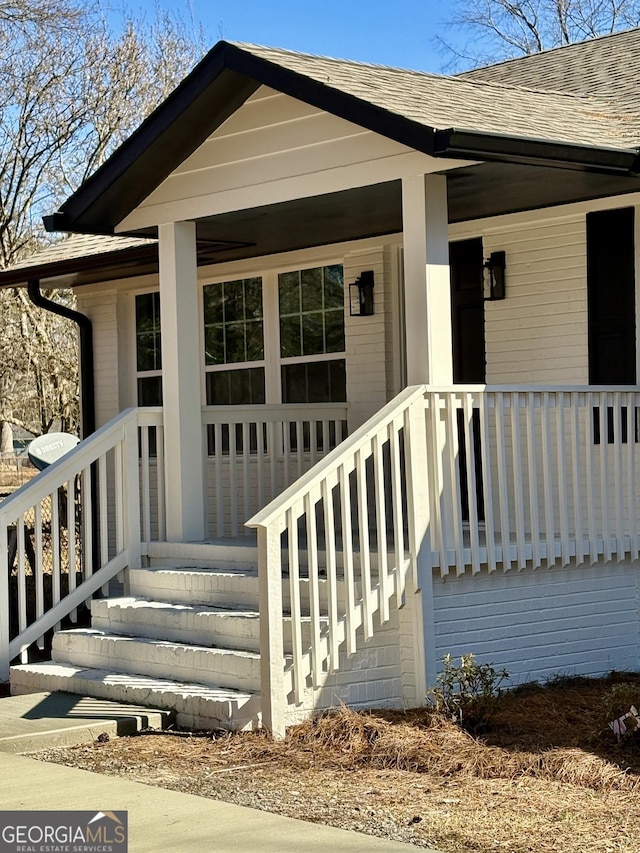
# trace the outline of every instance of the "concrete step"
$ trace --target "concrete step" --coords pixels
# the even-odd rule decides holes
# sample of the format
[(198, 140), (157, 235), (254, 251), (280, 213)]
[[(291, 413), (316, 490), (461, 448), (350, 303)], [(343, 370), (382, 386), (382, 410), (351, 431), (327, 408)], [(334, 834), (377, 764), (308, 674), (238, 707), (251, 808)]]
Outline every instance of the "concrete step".
[(260, 656), (254, 652), (190, 645), (143, 637), (120, 636), (91, 628), (62, 631), (53, 636), (52, 659), (57, 662), (125, 673), (136, 674), (162, 679), (168, 679), (248, 692), (258, 692), (260, 685)]
[(133, 734), (147, 728), (164, 729), (175, 723), (175, 716), (171, 711), (149, 708), (67, 693), (40, 693), (4, 697), (0, 703), (0, 753), (21, 753), (93, 742), (100, 737), (106, 736), (110, 738)]
[(115, 634), (143, 637), (207, 646), (223, 647), (258, 652), (260, 643), (259, 634), (259, 614), (255, 611), (214, 608), (201, 605), (173, 603), (132, 596), (122, 598), (94, 600), (91, 605), (92, 627)]
[(63, 691), (114, 701), (132, 703), (175, 711), (177, 725), (194, 729), (217, 729), (246, 730), (258, 728), (261, 722), (259, 694), (205, 686), (198, 683), (182, 683), (178, 681), (123, 673), (108, 669), (96, 669), (55, 662), (14, 666), (11, 670), (11, 694), (18, 695), (44, 691), (48, 692)]
[[(219, 607), (259, 609), (259, 591), (257, 570), (255, 566), (239, 563), (222, 568), (181, 565), (176, 563), (129, 570), (129, 590), (130, 594), (160, 601), (205, 605)], [(301, 606), (303, 613), (309, 613), (309, 582), (303, 577), (300, 581)], [(285, 575), (282, 582), (283, 607), (286, 611), (290, 609), (290, 581)], [(319, 594), (321, 605), (326, 604), (328, 598), (327, 581), (322, 576), (319, 580)], [(338, 600), (341, 605), (346, 602), (345, 582), (338, 580)]]
[(219, 568), (173, 564), (129, 570), (129, 590), (131, 595), (146, 597), (158, 601), (224, 607), (257, 609), (259, 599), (257, 569), (248, 564)]
[[(94, 600), (91, 605), (92, 627), (113, 634), (124, 636), (141, 637), (259, 653), (260, 649), (260, 631), (259, 614), (255, 611), (214, 608), (200, 605), (177, 604), (161, 601), (152, 601), (135, 595), (123, 598)], [(285, 616), (283, 622), (283, 644), (285, 655), (292, 652), (291, 617)], [(310, 617), (304, 615), (301, 619), (302, 640), (305, 645), (310, 643)], [(328, 621), (326, 617), (320, 617), (323, 630)]]

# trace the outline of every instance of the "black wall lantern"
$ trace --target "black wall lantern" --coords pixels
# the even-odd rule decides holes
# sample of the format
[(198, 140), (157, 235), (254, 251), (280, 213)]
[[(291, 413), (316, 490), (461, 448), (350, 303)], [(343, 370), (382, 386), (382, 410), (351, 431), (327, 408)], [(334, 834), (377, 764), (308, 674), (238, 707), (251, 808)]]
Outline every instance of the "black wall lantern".
[(369, 316), (374, 314), (374, 299), (373, 295), (374, 281), (374, 271), (363, 271), (355, 281), (349, 285), (350, 307), (350, 312), (351, 316)]
[(485, 262), (484, 267), (488, 270), (489, 278), (489, 291), (488, 300), (494, 301), (505, 299), (506, 294), (505, 289), (505, 278), (506, 256), (505, 251), (497, 251), (491, 253), (489, 259)]

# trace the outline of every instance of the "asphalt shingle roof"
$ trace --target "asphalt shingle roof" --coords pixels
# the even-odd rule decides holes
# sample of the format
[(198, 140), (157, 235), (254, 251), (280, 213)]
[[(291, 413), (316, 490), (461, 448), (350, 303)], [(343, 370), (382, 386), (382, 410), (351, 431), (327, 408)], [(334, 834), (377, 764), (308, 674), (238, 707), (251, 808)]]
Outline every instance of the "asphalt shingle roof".
[(470, 81), (514, 85), (568, 93), (581, 96), (597, 96), (610, 102), (619, 113), (638, 117), (640, 110), (640, 28), (624, 31), (485, 67), (461, 74), (456, 78)]
[[(467, 75), (450, 77), (335, 59), (246, 44), (236, 44), (239, 48), (267, 61), (430, 128), (447, 129), (451, 127), (509, 136), (526, 137), (559, 142), (617, 148), (635, 147), (640, 144), (640, 95), (627, 99), (624, 111), (612, 97), (616, 90), (613, 84), (603, 94), (596, 84), (579, 90), (569, 85), (551, 87), (543, 71), (521, 75), (517, 71), (526, 60), (513, 61), (511, 69), (494, 65), (495, 73), (482, 76), (486, 69)], [(563, 64), (559, 56), (549, 63), (555, 66)], [(575, 70), (577, 75), (579, 62), (576, 57)]]

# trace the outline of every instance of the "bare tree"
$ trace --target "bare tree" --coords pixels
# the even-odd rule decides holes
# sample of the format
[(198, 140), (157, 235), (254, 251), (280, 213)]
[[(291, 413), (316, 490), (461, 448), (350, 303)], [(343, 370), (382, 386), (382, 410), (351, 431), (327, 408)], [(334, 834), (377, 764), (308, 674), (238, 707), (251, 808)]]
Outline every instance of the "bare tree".
[(454, 65), (476, 66), (524, 55), (606, 34), (640, 24), (640, 0), (454, 0), (452, 18), (446, 23), (455, 29), (458, 37), (463, 34), (469, 38), (462, 47), (455, 47), (444, 39), (440, 39)]
[[(43, 230), (41, 220), (102, 163), (156, 105), (174, 88), (203, 52), (202, 32), (191, 30), (177, 14), (159, 12), (151, 22), (128, 15), (115, 33), (89, 0), (0, 0), (0, 268), (8, 267), (51, 239)], [(69, 430), (77, 426), (77, 353), (75, 325), (34, 307), (22, 291), (1, 291), (0, 296), (0, 420), (18, 424), (35, 433), (46, 431), (58, 420)], [(72, 303), (73, 295), (64, 293), (53, 297)]]

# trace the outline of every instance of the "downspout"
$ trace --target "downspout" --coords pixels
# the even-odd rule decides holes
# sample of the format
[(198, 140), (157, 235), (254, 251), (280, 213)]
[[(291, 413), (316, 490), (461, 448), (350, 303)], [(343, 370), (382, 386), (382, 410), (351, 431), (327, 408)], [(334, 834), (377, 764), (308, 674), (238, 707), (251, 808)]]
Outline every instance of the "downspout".
[(27, 290), (29, 298), (35, 306), (75, 322), (79, 328), (80, 370), (81, 386), (80, 390), (82, 419), (82, 437), (86, 438), (95, 431), (95, 393), (94, 370), (93, 335), (92, 323), (89, 318), (81, 313), (60, 304), (45, 297), (40, 291), (40, 279), (32, 279), (28, 281)]

